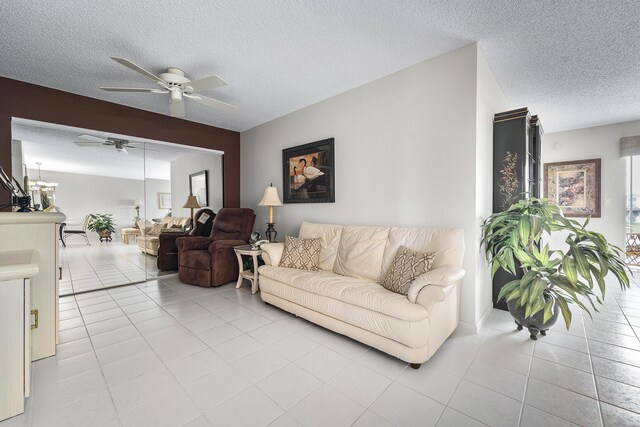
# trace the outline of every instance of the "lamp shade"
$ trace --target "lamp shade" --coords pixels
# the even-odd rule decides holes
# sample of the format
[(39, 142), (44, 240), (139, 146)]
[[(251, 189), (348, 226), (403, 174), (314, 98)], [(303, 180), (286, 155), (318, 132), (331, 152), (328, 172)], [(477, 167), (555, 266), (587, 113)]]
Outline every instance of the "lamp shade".
[(190, 208), (192, 209), (201, 207), (197, 200), (197, 197), (195, 196), (188, 196), (188, 198), (183, 208)]
[(272, 186), (270, 186), (265, 189), (264, 195), (262, 199), (258, 205), (261, 206), (283, 206), (283, 205), (278, 195), (277, 188)]

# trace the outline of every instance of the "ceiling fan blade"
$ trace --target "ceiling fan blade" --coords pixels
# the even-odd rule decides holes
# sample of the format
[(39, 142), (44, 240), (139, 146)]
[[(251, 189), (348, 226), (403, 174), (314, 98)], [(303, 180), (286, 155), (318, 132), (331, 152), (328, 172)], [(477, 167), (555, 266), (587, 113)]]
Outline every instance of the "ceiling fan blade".
[(127, 148), (132, 149), (136, 149), (145, 150), (147, 152), (159, 152), (159, 150), (155, 150), (146, 148), (144, 147), (137, 147), (135, 146), (127, 145), (126, 149)]
[(174, 117), (184, 117), (186, 113), (185, 110), (184, 100), (182, 99), (183, 98), (174, 100), (172, 97), (170, 100), (170, 115)]
[(111, 92), (132, 92), (155, 93), (167, 93), (170, 91), (159, 89), (136, 88), (130, 88), (110, 87), (100, 87), (100, 89)]
[(103, 138), (91, 135), (85, 134), (81, 134), (83, 135), (79, 135), (78, 138), (81, 139), (94, 142), (104, 143), (106, 140), (106, 138)]
[[(194, 93), (198, 93), (207, 90), (215, 89), (219, 87), (226, 86), (228, 83), (221, 78), (215, 75), (214, 75), (200, 79), (191, 81), (185, 84), (187, 91)], [(191, 86), (192, 90), (187, 89)]]
[(239, 107), (230, 104), (211, 98), (201, 95), (194, 95), (188, 97), (199, 103), (206, 105), (210, 107), (217, 108), (227, 111), (235, 111), (239, 109)]
[(110, 58), (126, 67), (135, 71), (156, 82), (162, 82), (166, 84), (162, 79), (125, 58), (112, 57)]
[(102, 143), (100, 142), (79, 141), (74, 141), (74, 144), (81, 147), (96, 147), (102, 145)]

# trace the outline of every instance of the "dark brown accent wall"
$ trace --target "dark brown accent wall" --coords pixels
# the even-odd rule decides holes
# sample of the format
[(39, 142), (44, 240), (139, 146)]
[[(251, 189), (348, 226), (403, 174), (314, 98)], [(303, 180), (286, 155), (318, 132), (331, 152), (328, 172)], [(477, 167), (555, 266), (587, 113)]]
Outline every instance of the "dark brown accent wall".
[[(240, 207), (240, 133), (142, 110), (11, 79), (0, 77), (0, 165), (7, 171), (11, 171), (11, 118), (14, 117), (101, 131), (116, 133), (198, 147), (224, 151), (224, 207)], [(3, 190), (0, 194), (0, 204), (8, 203), (9, 194)]]

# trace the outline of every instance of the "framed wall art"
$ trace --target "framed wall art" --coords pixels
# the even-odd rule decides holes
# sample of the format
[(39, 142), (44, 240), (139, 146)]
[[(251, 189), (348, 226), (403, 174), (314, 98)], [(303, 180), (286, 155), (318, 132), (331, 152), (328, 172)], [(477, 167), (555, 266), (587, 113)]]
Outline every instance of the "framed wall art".
[(171, 193), (158, 193), (158, 208), (161, 209), (171, 209)]
[(592, 217), (597, 218), (601, 217), (601, 159), (584, 160), (552, 163), (545, 163), (544, 168), (544, 188), (545, 197), (558, 204), (566, 217)]
[(283, 182), (284, 190), (283, 203), (335, 203), (334, 150), (334, 137), (324, 140), (289, 148), (283, 150)]
[(205, 207), (209, 206), (208, 193), (208, 170), (198, 172), (189, 175), (190, 195), (196, 196), (197, 200), (201, 207)]

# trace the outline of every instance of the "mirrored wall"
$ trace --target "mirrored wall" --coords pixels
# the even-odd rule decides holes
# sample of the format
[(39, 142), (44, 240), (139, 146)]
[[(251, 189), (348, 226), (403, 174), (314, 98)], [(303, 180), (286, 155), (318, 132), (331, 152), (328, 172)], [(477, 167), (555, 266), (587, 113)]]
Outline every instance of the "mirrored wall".
[(12, 166), (14, 178), (28, 189), (32, 209), (61, 211), (68, 218), (61, 230), (59, 242), (62, 277), (59, 295), (68, 295), (142, 282), (159, 276), (177, 273), (177, 253), (174, 237), (188, 233), (191, 225), (191, 209), (184, 207), (190, 195), (195, 195), (200, 205), (216, 211), (223, 206), (223, 153), (159, 141), (153, 141), (130, 136), (24, 120), (14, 119), (12, 123)]

